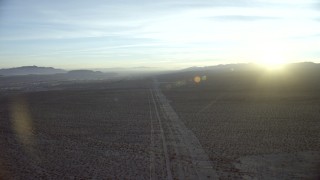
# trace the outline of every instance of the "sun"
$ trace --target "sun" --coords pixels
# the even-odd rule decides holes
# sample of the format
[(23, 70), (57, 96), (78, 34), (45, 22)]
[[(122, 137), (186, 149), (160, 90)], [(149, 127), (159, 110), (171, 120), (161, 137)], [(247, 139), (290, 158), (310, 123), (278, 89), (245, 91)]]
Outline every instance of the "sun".
[(257, 63), (265, 67), (266, 69), (271, 70), (279, 70), (283, 68), (286, 63), (287, 63), (286, 58), (280, 55), (264, 55), (257, 59)]
[(271, 42), (265, 41), (265, 42), (258, 44), (254, 47), (252, 49), (251, 55), (252, 59), (255, 63), (264, 67), (268, 70), (279, 70), (283, 69), (284, 65), (288, 63), (288, 51), (287, 49), (289, 45), (283, 43), (275, 42)]

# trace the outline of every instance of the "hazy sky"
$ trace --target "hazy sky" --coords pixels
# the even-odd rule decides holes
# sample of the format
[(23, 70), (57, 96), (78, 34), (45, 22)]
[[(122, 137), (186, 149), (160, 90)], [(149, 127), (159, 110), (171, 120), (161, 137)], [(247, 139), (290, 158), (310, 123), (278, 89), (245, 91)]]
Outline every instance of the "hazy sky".
[(0, 68), (26, 65), (53, 66), (63, 68), (126, 67), (134, 67), (141, 66), (178, 68), (182, 67), (245, 62), (264, 62), (268, 60), (283, 62), (306, 61), (320, 62), (320, 2), (315, 0), (216, 0), (90, 0), (0, 0)]

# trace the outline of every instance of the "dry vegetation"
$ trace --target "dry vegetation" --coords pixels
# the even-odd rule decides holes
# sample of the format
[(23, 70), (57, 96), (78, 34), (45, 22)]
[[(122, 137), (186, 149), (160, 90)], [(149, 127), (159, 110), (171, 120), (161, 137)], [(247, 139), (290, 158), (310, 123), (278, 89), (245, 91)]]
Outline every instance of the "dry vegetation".
[[(51, 178), (55, 179), (70, 178), (94, 178), (98, 179), (113, 178), (130, 178), (145, 179), (149, 178), (150, 122), (148, 107), (147, 90), (141, 89), (119, 89), (111, 90), (106, 89), (102, 90), (71, 90), (39, 92), (1, 98), (0, 116), (1, 120), (0, 144), (1, 148), (0, 160), (1, 178), (28, 179)], [(27, 123), (19, 127), (15, 121)], [(18, 116), (11, 115), (17, 110)], [(17, 108), (15, 104), (19, 104)]]
[[(320, 174), (320, 95), (315, 91), (299, 90), (295, 89), (287, 90), (279, 90), (278, 84), (271, 88), (257, 89), (248, 86), (242, 90), (240, 85), (233, 88), (233, 82), (237, 82), (241, 84), (243, 79), (233, 77), (223, 82), (223, 76), (218, 78), (219, 82), (213, 80), (210, 82), (205, 82), (197, 84), (190, 81), (182, 85), (170, 86), (163, 85), (163, 92), (171, 102), (171, 104), (188, 128), (194, 132), (210, 157), (219, 173), (220, 177), (231, 178), (287, 179), (298, 178), (316, 179)], [(248, 84), (253, 84), (249, 79)]]

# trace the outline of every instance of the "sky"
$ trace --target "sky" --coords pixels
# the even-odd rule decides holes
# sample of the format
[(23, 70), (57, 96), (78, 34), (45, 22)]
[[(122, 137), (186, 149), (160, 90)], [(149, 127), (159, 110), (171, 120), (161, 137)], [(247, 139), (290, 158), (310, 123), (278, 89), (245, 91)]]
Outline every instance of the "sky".
[(30, 65), (49, 66), (68, 69), (83, 68), (142, 67), (176, 69), (194, 66), (205, 66), (218, 64), (239, 63), (286, 63), (304, 61), (320, 62), (320, 2), (316, 0), (193, 0), (164, 0), (158, 1), (148, 0), (31, 0), (0, 0), (0, 68), (6, 68)]

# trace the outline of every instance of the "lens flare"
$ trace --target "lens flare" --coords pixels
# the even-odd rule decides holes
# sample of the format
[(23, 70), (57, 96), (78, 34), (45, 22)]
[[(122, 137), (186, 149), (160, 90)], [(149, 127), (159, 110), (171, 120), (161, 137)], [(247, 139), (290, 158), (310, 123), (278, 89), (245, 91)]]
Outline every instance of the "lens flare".
[(33, 126), (28, 107), (28, 103), (27, 105), (26, 100), (24, 97), (17, 97), (13, 99), (11, 106), (11, 113), (12, 127), (19, 142), (24, 145), (26, 149), (30, 149), (34, 143), (33, 139), (33, 131), (32, 133)]
[(193, 80), (194, 80), (195, 83), (200, 83), (201, 81), (201, 77), (199, 76), (195, 76)]

